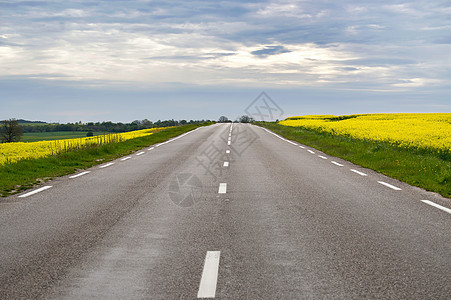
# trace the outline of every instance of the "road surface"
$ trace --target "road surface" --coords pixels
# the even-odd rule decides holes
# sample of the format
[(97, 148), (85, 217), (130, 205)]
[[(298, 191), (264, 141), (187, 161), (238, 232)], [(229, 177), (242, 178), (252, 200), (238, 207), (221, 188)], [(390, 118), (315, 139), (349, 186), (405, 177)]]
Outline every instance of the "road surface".
[(89, 299), (186, 299), (206, 298), (229, 299), (451, 299), (451, 260), (450, 249), (451, 201), (302, 145), (284, 139), (265, 129), (249, 124), (218, 124), (198, 129), (168, 142), (151, 146), (129, 156), (49, 182), (42, 188), (2, 199), (0, 203), (1, 249), (0, 298)]

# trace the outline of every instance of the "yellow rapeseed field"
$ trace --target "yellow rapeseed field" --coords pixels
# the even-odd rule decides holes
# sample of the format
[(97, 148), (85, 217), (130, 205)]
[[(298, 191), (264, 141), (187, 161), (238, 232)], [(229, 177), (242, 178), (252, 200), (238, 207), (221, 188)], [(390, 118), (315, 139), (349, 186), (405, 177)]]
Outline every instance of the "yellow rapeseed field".
[(42, 141), (26, 143), (22, 142), (0, 144), (0, 165), (7, 163), (7, 162), (12, 163), (25, 159), (32, 159), (45, 157), (66, 152), (100, 145), (108, 143), (120, 142), (139, 137), (150, 135), (161, 128), (153, 128), (151, 129), (147, 129), (115, 134), (109, 134), (83, 138), (66, 139), (49, 141)]
[(282, 125), (324, 131), (336, 135), (340, 135), (349, 136), (356, 139), (387, 142), (400, 147), (420, 149), (424, 149), (436, 152), (451, 152), (451, 113), (391, 113), (387, 114), (368, 114), (344, 116), (339, 117), (327, 115), (323, 116), (309, 116), (291, 117), (278, 123)]

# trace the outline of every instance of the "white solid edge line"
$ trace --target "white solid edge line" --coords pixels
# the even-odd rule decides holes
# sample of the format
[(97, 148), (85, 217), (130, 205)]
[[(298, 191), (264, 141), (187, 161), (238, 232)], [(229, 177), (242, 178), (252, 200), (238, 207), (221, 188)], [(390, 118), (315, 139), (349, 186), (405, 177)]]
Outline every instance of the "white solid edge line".
[(368, 175), (364, 173), (354, 169), (350, 169), (351, 171), (358, 174), (362, 176), (368, 176)]
[(136, 154), (138, 156), (144, 154), (146, 152), (140, 152)]
[(307, 150), (309, 153), (314, 154), (315, 154), (315, 152), (311, 150)]
[(86, 171), (82, 172), (78, 174), (68, 177), (71, 178), (71, 179), (79, 177), (87, 174), (91, 172), (89, 171)]
[(445, 207), (428, 200), (421, 200), (421, 202), (422, 202), (435, 207), (450, 214), (451, 214), (451, 209)]
[(48, 189), (53, 187), (51, 186), (46, 186), (39, 188), (35, 190), (22, 195), (18, 196), (20, 198), (24, 198), (35, 194)]
[(394, 190), (402, 190), (402, 189), (392, 185), (388, 183), (382, 181), (378, 181), (378, 183), (379, 183), (390, 188)]
[(341, 167), (345, 166), (344, 165), (334, 161), (331, 161), (331, 163)]
[(214, 298), (216, 293), (217, 280), (218, 276), (219, 265), (220, 257), (220, 251), (207, 251), (205, 259), (204, 266), (198, 291), (197, 298)]
[(155, 147), (152, 147), (148, 149), (149, 151), (155, 149)]
[(219, 194), (225, 194), (227, 190), (227, 183), (220, 183), (218, 191)]
[(222, 166), (227, 167), (229, 166), (229, 162), (224, 162), (224, 165)]
[(303, 149), (305, 149), (305, 147), (300, 145), (299, 147)]
[(320, 155), (318, 155), (318, 157), (323, 159), (327, 159), (327, 157)]
[(125, 157), (121, 159), (121, 161), (125, 161), (126, 160), (131, 159), (131, 157)]
[(226, 150), (226, 153), (229, 154), (230, 152), (230, 150)]
[(98, 168), (103, 168), (108, 167), (112, 165), (114, 165), (114, 163), (108, 163), (106, 164), (101, 166)]

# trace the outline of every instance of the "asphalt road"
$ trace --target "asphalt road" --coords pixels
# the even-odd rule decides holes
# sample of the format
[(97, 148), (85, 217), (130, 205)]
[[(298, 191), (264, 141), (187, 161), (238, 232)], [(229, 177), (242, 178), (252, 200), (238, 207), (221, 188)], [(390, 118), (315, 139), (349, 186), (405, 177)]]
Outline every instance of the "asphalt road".
[(46, 188), (2, 199), (0, 203), (0, 299), (32, 298), (61, 299), (192, 299), (207, 297), (222, 299), (451, 299), (451, 259), (450, 250), (451, 200), (403, 183), (302, 145), (285, 140), (262, 128), (245, 124), (218, 124), (196, 130), (167, 143), (146, 148), (130, 156), (76, 174), (56, 179), (46, 184)]

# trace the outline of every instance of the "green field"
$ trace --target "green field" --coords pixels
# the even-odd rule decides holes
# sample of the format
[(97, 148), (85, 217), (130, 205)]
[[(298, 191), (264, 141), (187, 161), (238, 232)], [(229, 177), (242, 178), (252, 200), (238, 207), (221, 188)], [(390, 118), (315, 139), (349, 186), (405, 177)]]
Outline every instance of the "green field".
[[(76, 138), (82, 138), (87, 136), (87, 132), (83, 131), (60, 131), (56, 132), (44, 132), (28, 133), (24, 133), (20, 141), (23, 142), (32, 142), (52, 140), (56, 140)], [(103, 134), (103, 132), (94, 132), (94, 135), (99, 135)]]

